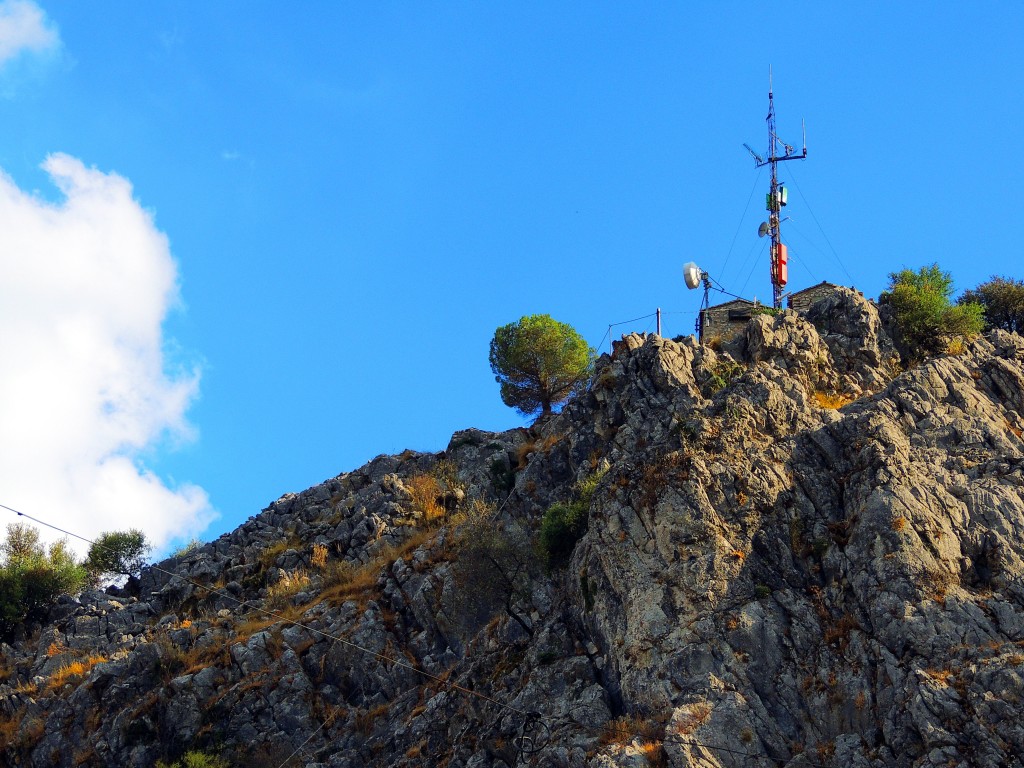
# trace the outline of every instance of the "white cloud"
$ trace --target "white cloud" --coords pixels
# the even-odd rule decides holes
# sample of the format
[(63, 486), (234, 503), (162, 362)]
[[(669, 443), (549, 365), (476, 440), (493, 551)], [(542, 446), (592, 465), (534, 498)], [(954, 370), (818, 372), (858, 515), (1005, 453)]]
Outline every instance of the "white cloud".
[(29, 0), (1, 0), (0, 5), (0, 67), (17, 58), (24, 53), (32, 53), (38, 55), (54, 52), (60, 48), (60, 38), (56, 27), (49, 23), (44, 12), (34, 3)]
[(200, 532), (214, 516), (205, 491), (192, 484), (171, 488), (144, 466), (142, 457), (172, 438), (189, 438), (192, 431), (184, 415), (198, 388), (198, 372), (167, 374), (163, 350), (162, 322), (177, 300), (177, 271), (166, 236), (155, 227), (152, 216), (133, 199), (131, 184), (121, 176), (87, 168), (74, 157), (55, 153), (42, 165), (64, 196), (55, 204), (22, 191), (7, 175), (0, 173), (0, 376), (0, 502), (90, 538), (101, 531), (139, 527), (159, 546)]

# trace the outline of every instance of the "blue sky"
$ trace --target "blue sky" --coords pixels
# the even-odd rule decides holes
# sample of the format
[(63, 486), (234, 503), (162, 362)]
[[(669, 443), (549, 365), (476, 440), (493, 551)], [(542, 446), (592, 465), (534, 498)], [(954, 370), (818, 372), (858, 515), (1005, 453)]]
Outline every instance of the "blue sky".
[[(890, 271), (939, 262), (963, 290), (996, 274), (1022, 277), (1018, 202), (1024, 182), (1021, 124), (1024, 120), (1024, 7), (1017, 3), (789, 3), (774, 20), (756, 3), (415, 3), (114, 2), (104, 3), (0, 1), (0, 244), (0, 350), (19, 375), (1, 394), (8, 460), (0, 461), (0, 502), (87, 532), (140, 524), (164, 547), (229, 530), (282, 494), (303, 489), (386, 452), (442, 449), (457, 428), (507, 429), (525, 422), (501, 403), (486, 357), (493, 329), (525, 314), (546, 313), (573, 325), (596, 347), (612, 323), (664, 310), (664, 335), (690, 333), (701, 296), (682, 285), (681, 265), (694, 259), (732, 292), (769, 300), (768, 263), (757, 233), (767, 182), (741, 144), (765, 150), (768, 67), (773, 67), (779, 133), (796, 144), (805, 118), (810, 157), (781, 167), (792, 196), (783, 233), (791, 252), (791, 289), (830, 279), (878, 296)], [(645, 319), (612, 332), (654, 330)]]

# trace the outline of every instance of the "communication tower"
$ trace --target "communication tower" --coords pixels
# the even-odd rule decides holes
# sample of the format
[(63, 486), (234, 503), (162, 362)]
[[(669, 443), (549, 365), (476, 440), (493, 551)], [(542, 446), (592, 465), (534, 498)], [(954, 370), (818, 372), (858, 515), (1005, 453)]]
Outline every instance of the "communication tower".
[(767, 165), (771, 168), (770, 188), (766, 198), (766, 208), (768, 212), (768, 221), (761, 224), (757, 233), (762, 237), (766, 235), (770, 236), (770, 275), (773, 288), (773, 306), (777, 309), (781, 307), (783, 290), (788, 281), (788, 254), (786, 245), (782, 243), (780, 231), (781, 211), (787, 204), (787, 189), (778, 179), (778, 164), (785, 161), (803, 159), (807, 158), (806, 131), (802, 121), (803, 142), (802, 153), (796, 153), (792, 145), (787, 144), (778, 137), (776, 129), (771, 70), (769, 77), (769, 108), (767, 118), (769, 141), (768, 149), (765, 158), (758, 154), (748, 144), (743, 145), (753, 157), (757, 168)]

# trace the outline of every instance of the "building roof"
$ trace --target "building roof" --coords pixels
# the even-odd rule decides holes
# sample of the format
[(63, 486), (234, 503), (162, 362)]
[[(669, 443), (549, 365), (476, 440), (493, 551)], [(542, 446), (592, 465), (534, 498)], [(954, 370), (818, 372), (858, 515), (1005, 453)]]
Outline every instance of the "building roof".
[(740, 298), (736, 298), (723, 303), (709, 306), (705, 311), (715, 310), (732, 306), (748, 306), (753, 307), (756, 302)]
[(817, 284), (792, 293), (788, 294), (788, 298), (792, 299), (794, 297), (799, 296), (807, 292), (825, 287), (836, 288), (840, 286), (824, 280)]

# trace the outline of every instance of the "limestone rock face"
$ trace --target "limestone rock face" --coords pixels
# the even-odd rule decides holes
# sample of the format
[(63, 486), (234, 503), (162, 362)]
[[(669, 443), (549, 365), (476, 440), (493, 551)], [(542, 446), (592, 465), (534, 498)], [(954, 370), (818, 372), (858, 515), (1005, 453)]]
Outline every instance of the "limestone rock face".
[[(1023, 766), (1024, 736), (1024, 338), (1000, 331), (904, 372), (871, 302), (842, 290), (802, 314), (754, 317), (743, 334), (720, 350), (648, 336), (628, 335), (599, 361), (589, 390), (538, 426), (498, 434), (472, 429), (456, 433), (443, 452), (385, 456), (298, 494), (287, 494), (230, 534), (149, 568), (131, 589), (64, 599), (30, 638), (0, 648), (0, 763), (12, 766), (134, 766), (148, 768), (196, 749), (238, 765), (331, 767), (440, 765), (456, 768), (663, 766), (856, 766)], [(536, 543), (547, 510), (583, 504), (587, 529), (562, 557), (545, 562)]]

